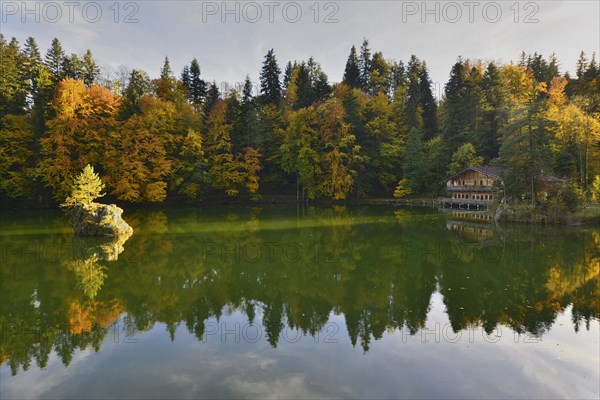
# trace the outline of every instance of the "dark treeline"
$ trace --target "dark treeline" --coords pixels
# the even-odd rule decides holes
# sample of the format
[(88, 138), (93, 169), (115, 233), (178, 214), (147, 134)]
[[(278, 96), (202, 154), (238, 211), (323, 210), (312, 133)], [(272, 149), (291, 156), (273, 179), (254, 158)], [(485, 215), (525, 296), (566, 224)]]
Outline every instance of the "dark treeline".
[(452, 66), (443, 99), (435, 100), (426, 62), (412, 55), (407, 62), (387, 60), (381, 52), (372, 52), (366, 39), (359, 49), (352, 46), (342, 81), (333, 85), (316, 60), (290, 61), (282, 69), (272, 49), (264, 57), (257, 91), (248, 76), (242, 88), (225, 90), (203, 77), (198, 59), (194, 57), (177, 78), (166, 57), (157, 80), (140, 70), (122, 70), (112, 76), (102, 73), (91, 53), (67, 55), (56, 38), (43, 57), (33, 37), (23, 43), (0, 36), (0, 154), (1, 194), (3, 199), (28, 199), (48, 203), (65, 200), (74, 176), (87, 164), (93, 165), (106, 185), (108, 197), (127, 202), (162, 202), (169, 198), (195, 202), (208, 194), (259, 198), (261, 194), (283, 194), (305, 199), (345, 200), (396, 193), (433, 196), (444, 188), (438, 183), (446, 176), (471, 164), (489, 163), (506, 167), (506, 191), (536, 201), (538, 179), (545, 174), (564, 178), (579, 196), (596, 196), (600, 189), (600, 71), (596, 59), (581, 53), (575, 76), (561, 72), (557, 58), (522, 54), (518, 62), (505, 65), (461, 58)]
[[(53, 349), (67, 366), (78, 349), (93, 348), (98, 352), (103, 340), (113, 340), (116, 329), (122, 342), (126, 331), (139, 340), (141, 333), (163, 323), (172, 339), (189, 332), (200, 340), (211, 334), (206, 322), (237, 310), (262, 329), (262, 337), (275, 347), (298, 332), (310, 335), (324, 334), (332, 313), (343, 316), (346, 325), (335, 338), (366, 350), (387, 332), (398, 330), (414, 335), (427, 326), (433, 293), (440, 292), (453, 332), (477, 327), (492, 335), (498, 326), (531, 336), (542, 337), (554, 326), (558, 316), (571, 306), (572, 329), (590, 329), (590, 323), (600, 317), (599, 233), (590, 231), (514, 226), (502, 232), (502, 236), (479, 245), (465, 244), (462, 237), (445, 228), (447, 221), (443, 217), (397, 211), (395, 215), (384, 215), (365, 208), (352, 213), (341, 205), (330, 209), (310, 208), (292, 224), (303, 229), (286, 229), (272, 209), (264, 214), (259, 208), (214, 211), (209, 214), (195, 209), (131, 213), (130, 220), (136, 232), (145, 232), (117, 245), (107, 242), (108, 254), (123, 245), (124, 251), (118, 256), (98, 257), (106, 251), (90, 245), (90, 239), (73, 238), (69, 233), (40, 236), (15, 236), (4, 244), (4, 256), (0, 271), (0, 287), (3, 300), (0, 304), (0, 362), (7, 361), (14, 374), (33, 365), (45, 368)], [(66, 225), (63, 217), (53, 219), (32, 217), (8, 222), (9, 228), (44, 225), (59, 230)], [(110, 326), (120, 318), (120, 329)], [(505, 339), (514, 340), (511, 334), (504, 330)]]

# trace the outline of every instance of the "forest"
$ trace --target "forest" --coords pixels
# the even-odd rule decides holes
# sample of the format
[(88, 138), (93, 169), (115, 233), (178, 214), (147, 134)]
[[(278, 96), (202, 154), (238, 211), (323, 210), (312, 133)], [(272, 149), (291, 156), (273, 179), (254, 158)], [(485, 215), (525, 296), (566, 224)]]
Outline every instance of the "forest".
[(562, 70), (557, 57), (522, 53), (515, 62), (506, 63), (458, 58), (452, 66), (440, 100), (434, 96), (426, 62), (413, 55), (405, 62), (392, 60), (371, 49), (368, 40), (350, 50), (341, 82), (334, 83), (313, 57), (280, 64), (273, 49), (269, 50), (260, 64), (260, 82), (254, 83), (247, 75), (243, 85), (225, 87), (203, 76), (198, 58), (193, 58), (178, 75), (172, 70), (168, 57), (157, 62), (161, 75), (154, 80), (142, 70), (122, 68), (117, 71), (101, 69), (90, 49), (83, 54), (68, 54), (56, 38), (43, 56), (35, 39), (29, 36), (23, 44), (0, 35), (0, 194), (3, 204), (29, 203), (53, 206), (65, 200), (75, 177), (88, 163), (95, 168), (106, 187), (106, 198), (127, 203), (193, 203), (216, 197), (256, 200), (268, 195), (288, 196), (302, 201), (319, 200), (347, 201), (391, 196), (435, 197), (443, 192), (443, 178), (469, 165), (491, 164), (504, 167), (505, 193), (533, 204), (542, 202), (537, 189), (541, 176), (555, 176), (565, 181), (556, 198), (569, 204), (600, 199), (600, 69), (595, 55), (580, 54), (574, 75)]

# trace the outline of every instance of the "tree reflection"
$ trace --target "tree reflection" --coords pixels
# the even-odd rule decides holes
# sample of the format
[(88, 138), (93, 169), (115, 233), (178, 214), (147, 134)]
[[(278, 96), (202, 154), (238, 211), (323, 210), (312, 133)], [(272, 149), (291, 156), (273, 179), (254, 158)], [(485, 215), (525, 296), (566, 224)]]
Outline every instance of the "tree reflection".
[[(98, 348), (117, 319), (129, 332), (150, 330), (156, 323), (164, 323), (172, 341), (180, 324), (201, 341), (206, 333), (206, 321), (231, 311), (243, 312), (251, 323), (260, 323), (268, 342), (275, 348), (288, 327), (313, 336), (322, 331), (333, 313), (344, 316), (350, 342), (366, 351), (388, 331), (403, 329), (414, 335), (425, 326), (433, 293), (441, 292), (452, 328), (456, 331), (479, 325), (490, 334), (501, 324), (518, 332), (541, 336), (551, 328), (558, 314), (572, 304), (573, 327), (578, 331), (600, 316), (599, 302), (600, 234), (584, 230), (518, 226), (503, 227), (503, 238), (496, 237), (493, 226), (454, 230), (445, 217), (424, 210), (391, 212), (387, 209), (337, 207), (333, 209), (252, 209), (164, 211), (133, 214), (129, 217), (136, 233), (127, 243), (71, 242), (69, 237), (34, 236), (39, 255), (29, 249), (24, 256), (7, 256), (0, 270), (2, 339), (0, 343), (0, 360), (8, 362), (13, 372), (29, 368), (33, 359), (43, 369), (53, 349), (68, 366), (75, 349)], [(58, 247), (72, 245), (77, 249), (74, 255), (58, 260), (42, 255), (48, 246)], [(485, 240), (474, 240), (479, 229), (484, 229)], [(466, 231), (469, 241), (460, 235)]]

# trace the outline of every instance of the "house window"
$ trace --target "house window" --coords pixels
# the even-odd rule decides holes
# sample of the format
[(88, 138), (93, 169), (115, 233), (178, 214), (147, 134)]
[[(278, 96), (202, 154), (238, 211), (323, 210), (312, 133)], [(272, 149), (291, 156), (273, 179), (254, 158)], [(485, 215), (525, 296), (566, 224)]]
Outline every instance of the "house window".
[(480, 185), (483, 186), (483, 180), (480, 180)]

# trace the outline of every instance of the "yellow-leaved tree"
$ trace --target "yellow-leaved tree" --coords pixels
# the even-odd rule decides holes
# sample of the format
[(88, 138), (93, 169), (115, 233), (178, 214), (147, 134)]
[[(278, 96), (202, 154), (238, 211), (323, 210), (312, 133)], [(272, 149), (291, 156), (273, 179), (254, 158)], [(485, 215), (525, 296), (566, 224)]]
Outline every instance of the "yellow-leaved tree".
[(411, 188), (409, 180), (406, 178), (404, 178), (399, 181), (397, 186), (394, 192), (394, 197), (397, 198), (401, 198), (411, 194), (412, 192), (412, 188)]
[(75, 178), (73, 188), (72, 186), (71, 194), (62, 205), (63, 207), (82, 206), (88, 206), (92, 204), (95, 199), (104, 196), (102, 192), (105, 186), (98, 175), (94, 171), (93, 167), (89, 164), (84, 167), (82, 172)]

